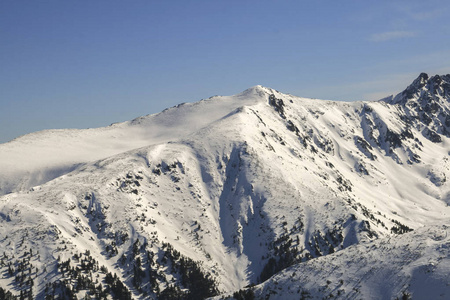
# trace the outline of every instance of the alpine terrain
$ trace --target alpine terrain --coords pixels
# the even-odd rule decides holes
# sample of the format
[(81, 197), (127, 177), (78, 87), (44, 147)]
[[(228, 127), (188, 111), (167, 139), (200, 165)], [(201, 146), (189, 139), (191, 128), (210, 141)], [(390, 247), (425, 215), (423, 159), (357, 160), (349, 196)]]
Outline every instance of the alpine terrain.
[(102, 128), (81, 130), (49, 130), (25, 135), (0, 146), (0, 299), (206, 299), (444, 299), (450, 297), (450, 75), (430, 76), (423, 73), (399, 95), (372, 102), (341, 102), (302, 98), (257, 85), (235, 96), (217, 96), (194, 103), (181, 104), (158, 113)]

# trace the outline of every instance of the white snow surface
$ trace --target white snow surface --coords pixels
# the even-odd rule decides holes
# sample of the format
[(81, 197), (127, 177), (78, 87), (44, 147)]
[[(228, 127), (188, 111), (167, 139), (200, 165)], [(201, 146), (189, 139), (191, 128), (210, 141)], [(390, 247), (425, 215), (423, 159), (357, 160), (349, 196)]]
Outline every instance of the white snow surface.
[[(124, 253), (128, 258), (136, 240), (157, 255), (158, 286), (162, 291), (180, 278), (162, 260), (163, 243), (169, 243), (184, 256), (202, 262), (202, 268), (217, 280), (219, 290), (226, 297), (250, 284), (259, 284), (253, 290), (256, 295), (278, 299), (298, 299), (303, 291), (314, 298), (331, 296), (346, 299), (392, 299), (408, 291), (415, 299), (448, 298), (450, 294), (448, 225), (450, 220), (450, 161), (450, 139), (435, 126), (449, 111), (448, 97), (438, 94), (440, 114), (435, 111), (436, 124), (407, 123), (403, 117), (413, 115), (397, 102), (337, 102), (297, 97), (257, 85), (238, 95), (212, 98), (194, 103), (182, 104), (159, 113), (103, 128), (80, 130), (49, 130), (26, 135), (0, 146), (0, 247), (4, 260), (20, 257), (30, 249), (40, 254), (31, 261), (41, 271), (33, 273), (35, 296), (43, 298), (46, 284), (62, 278), (56, 264), (58, 257), (63, 261), (87, 250), (99, 263), (117, 275), (137, 299), (156, 297), (156, 291), (145, 285), (146, 296), (133, 285), (132, 264), (119, 262)], [(270, 258), (279, 259), (287, 249), (297, 252), (294, 263), (268, 279), (262, 275)], [(6, 272), (7, 267), (5, 263), (1, 267), (0, 287), (19, 295), (20, 288)], [(414, 230), (400, 235), (391, 228), (405, 228)], [(442, 141), (430, 141), (435, 136), (426, 130), (435, 130)], [(116, 255), (108, 252), (112, 244), (117, 250)], [(420, 101), (416, 94), (408, 103)]]
[(424, 227), (396, 238), (387, 237), (379, 239), (370, 243), (351, 246), (344, 251), (318, 258), (286, 269), (254, 288), (256, 299), (297, 299), (303, 297), (307, 299), (322, 299), (326, 297), (333, 299), (391, 299), (393, 295), (409, 294), (412, 299), (448, 299), (449, 285), (448, 271), (450, 267), (450, 244), (449, 227), (445, 225), (437, 225), (432, 227)]
[(75, 129), (47, 130), (26, 135), (0, 145), (0, 193), (4, 194), (21, 190), (25, 190), (72, 171), (79, 165), (108, 157), (141, 147), (166, 142), (184, 137), (221, 118), (238, 107), (253, 104), (259, 100), (258, 95), (267, 89), (260, 86), (255, 86), (234, 97), (214, 97), (195, 103), (186, 103), (167, 109), (161, 113), (140, 117), (128, 122), (111, 124), (109, 127), (79, 130)]

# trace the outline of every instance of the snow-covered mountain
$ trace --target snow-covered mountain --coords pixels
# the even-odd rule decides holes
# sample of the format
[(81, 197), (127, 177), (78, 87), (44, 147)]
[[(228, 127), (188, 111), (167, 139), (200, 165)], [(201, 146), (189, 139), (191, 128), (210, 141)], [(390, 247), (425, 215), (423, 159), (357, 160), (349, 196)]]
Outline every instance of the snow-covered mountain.
[(301, 98), (258, 85), (234, 96), (214, 97), (194, 103), (182, 104), (159, 113), (103, 128), (83, 130), (55, 130), (33, 133), (0, 145), (0, 288), (0, 298), (8, 293), (44, 299), (83, 297), (95, 299), (200, 299), (208, 297), (246, 299), (296, 299), (300, 298), (385, 299), (412, 296), (419, 299), (448, 298), (450, 294), (449, 261), (450, 187), (450, 75), (429, 77), (422, 73), (403, 93), (375, 102), (340, 102)]

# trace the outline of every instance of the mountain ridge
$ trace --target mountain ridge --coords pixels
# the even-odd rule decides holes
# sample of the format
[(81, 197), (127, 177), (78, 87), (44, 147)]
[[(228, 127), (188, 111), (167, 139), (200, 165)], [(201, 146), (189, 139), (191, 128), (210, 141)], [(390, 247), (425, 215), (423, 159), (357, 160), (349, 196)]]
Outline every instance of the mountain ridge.
[[(142, 117), (112, 127), (141, 128), (136, 132), (123, 131), (117, 136), (125, 146), (111, 148), (117, 153), (98, 152), (99, 158), (79, 162), (73, 169), (41, 179), (23, 184), (11, 181), (16, 189), (0, 198), (0, 243), (4, 251), (0, 287), (13, 291), (31, 293), (38, 298), (71, 294), (100, 298), (99, 294), (106, 293), (111, 297), (171, 299), (175, 298), (198, 299), (216, 295), (220, 291), (226, 297), (250, 284), (262, 284), (246, 291), (265, 297), (278, 289), (271, 278), (286, 269), (310, 268), (320, 256), (322, 261), (335, 258), (344, 265), (348, 253), (357, 253), (361, 260), (361, 272), (349, 277), (337, 298), (364, 297), (375, 288), (352, 290), (357, 276), (366, 274), (365, 253), (359, 250), (379, 243), (409, 232), (425, 243), (431, 227), (450, 222), (449, 139), (444, 130), (450, 129), (444, 121), (449, 106), (442, 105), (436, 110), (419, 112), (417, 116), (403, 104), (384, 102), (338, 102), (301, 98), (256, 85), (235, 96), (218, 97), (174, 107), (159, 114)], [(403, 286), (388, 290), (391, 298), (398, 297), (407, 290), (408, 274), (399, 273), (402, 264), (392, 257)], [(309, 285), (308, 290), (292, 282), (295, 300), (300, 287), (314, 299), (329, 295), (329, 290)], [(32, 286), (22, 279), (21, 269), (30, 270)], [(447, 259), (439, 259), (439, 272), (450, 269)], [(387, 284), (382, 277), (365, 283), (370, 286)], [(440, 249), (447, 249), (446, 238), (436, 241)], [(92, 289), (89, 273), (96, 274), (98, 281)], [(302, 280), (313, 283), (313, 270)], [(440, 137), (440, 142), (427, 132), (431, 129)], [(428, 257), (443, 257), (427, 249)], [(427, 124), (421, 114), (429, 116), (433, 121)], [(27, 257), (28, 264), (12, 257)], [(30, 253), (31, 248), (38, 250), (40, 257)], [(385, 262), (389, 266), (390, 259), (383, 251)], [(10, 158), (2, 155), (1, 165)], [(102, 138), (94, 139), (102, 146)], [(11, 170), (2, 169), (7, 176)]]

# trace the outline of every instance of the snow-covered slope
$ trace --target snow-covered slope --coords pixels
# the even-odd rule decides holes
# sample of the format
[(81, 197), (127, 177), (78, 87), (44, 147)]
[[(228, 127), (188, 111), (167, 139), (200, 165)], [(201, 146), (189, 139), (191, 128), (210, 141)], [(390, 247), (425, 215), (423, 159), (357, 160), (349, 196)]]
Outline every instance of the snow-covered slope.
[[(299, 290), (315, 297), (337, 296), (338, 289), (343, 297), (364, 297), (380, 292), (387, 276), (374, 276), (370, 268), (374, 259), (381, 261), (379, 270), (400, 276), (398, 281), (382, 293), (384, 298), (401, 296), (405, 292), (421, 295), (415, 282), (423, 277), (435, 282), (438, 292), (448, 296), (449, 280), (438, 276), (450, 270), (446, 259), (428, 276), (414, 271), (421, 265), (448, 252), (448, 238), (432, 239), (437, 227), (444, 235), (450, 220), (450, 185), (448, 181), (450, 162), (450, 75), (428, 77), (422, 73), (406, 91), (395, 97), (376, 102), (337, 102), (301, 98), (258, 86), (231, 97), (215, 97), (192, 104), (183, 104), (153, 115), (99, 129), (46, 131), (25, 136), (0, 146), (0, 186), (4, 195), (0, 199), (0, 246), (3, 250), (0, 287), (15, 294), (31, 292), (39, 298), (61, 295), (90, 296), (97, 299), (107, 294), (116, 298), (198, 299), (239, 290), (250, 284), (263, 284), (246, 291), (264, 297), (278, 290), (277, 297)], [(402, 262), (401, 258), (408, 243), (411, 248), (411, 259)], [(316, 277), (331, 281), (325, 289)], [(346, 284), (338, 288), (337, 278), (342, 278)], [(364, 249), (375, 249), (372, 257)], [(334, 267), (320, 267), (324, 263)]]
[(349, 299), (391, 299), (395, 296), (401, 299), (448, 299), (449, 293), (450, 239), (448, 235), (449, 227), (445, 225), (437, 225), (432, 227), (423, 227), (400, 236), (381, 238), (366, 244), (359, 244), (333, 254), (325, 256), (288, 268), (251, 290), (256, 299)]
[(144, 116), (128, 122), (112, 124), (108, 127), (82, 130), (47, 130), (26, 135), (4, 144), (0, 144), (0, 194), (5, 194), (16, 191), (25, 190), (72, 171), (81, 164), (101, 159), (130, 150), (153, 144), (162, 143), (178, 139), (198, 130), (199, 129), (224, 116), (236, 108), (243, 105), (252, 105), (258, 98), (258, 86), (233, 97), (214, 97), (195, 103), (184, 103), (155, 115)]

